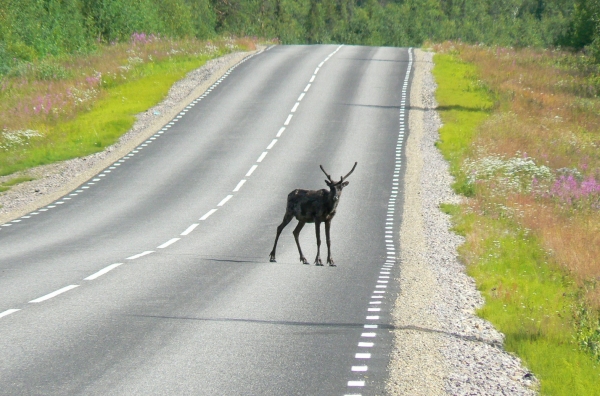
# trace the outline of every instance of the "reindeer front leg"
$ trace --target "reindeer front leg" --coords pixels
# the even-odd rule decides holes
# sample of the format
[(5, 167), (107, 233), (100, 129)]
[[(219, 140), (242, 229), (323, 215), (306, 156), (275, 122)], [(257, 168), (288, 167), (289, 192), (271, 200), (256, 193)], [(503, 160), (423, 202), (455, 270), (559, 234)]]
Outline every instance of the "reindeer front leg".
[(331, 224), (330, 220), (329, 220), (325, 222), (326, 241), (328, 250), (327, 263), (331, 266), (336, 266), (331, 256), (331, 252), (330, 231), (330, 224)]
[(321, 242), (320, 237), (320, 223), (319, 221), (315, 221), (315, 227), (317, 243), (317, 254), (315, 260), (315, 265), (319, 266), (323, 265), (321, 260), (320, 257), (320, 246)]

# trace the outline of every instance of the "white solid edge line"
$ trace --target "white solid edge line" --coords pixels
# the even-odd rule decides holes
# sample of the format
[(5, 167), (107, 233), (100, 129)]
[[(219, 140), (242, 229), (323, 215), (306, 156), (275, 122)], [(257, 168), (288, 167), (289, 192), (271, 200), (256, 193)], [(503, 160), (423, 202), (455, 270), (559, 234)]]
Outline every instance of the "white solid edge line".
[(20, 309), (9, 309), (5, 311), (0, 313), (0, 318), (1, 318), (5, 316), (9, 315), (16, 312), (20, 311)]
[(127, 258), (125, 259), (129, 260), (133, 260), (144, 256), (155, 252), (153, 251), (145, 251), (143, 252)]
[(45, 301), (75, 288), (79, 286), (80, 285), (69, 285), (53, 292), (33, 300), (29, 301), (29, 303), (37, 303)]
[(163, 249), (167, 247), (180, 240), (182, 238), (173, 238), (168, 241), (164, 243), (156, 248)]
[(198, 220), (203, 221), (205, 220), (210, 216), (218, 210), (216, 209), (211, 209), (204, 215)]
[(103, 275), (117, 267), (123, 264), (124, 263), (116, 263), (110, 265), (99, 271), (83, 279), (86, 280), (93, 280)]
[(200, 224), (196, 223), (195, 223), (190, 226), (183, 232), (179, 235), (185, 236), (189, 234)]
[(240, 189), (246, 181), (245, 179), (244, 179), (240, 181), (234, 189), (233, 192), (236, 192), (240, 190)]
[[(222, 200), (221, 200), (217, 206), (221, 207), (222, 206), (230, 199), (234, 196), (232, 195), (228, 195)], [(249, 173), (251, 173), (250, 171)]]

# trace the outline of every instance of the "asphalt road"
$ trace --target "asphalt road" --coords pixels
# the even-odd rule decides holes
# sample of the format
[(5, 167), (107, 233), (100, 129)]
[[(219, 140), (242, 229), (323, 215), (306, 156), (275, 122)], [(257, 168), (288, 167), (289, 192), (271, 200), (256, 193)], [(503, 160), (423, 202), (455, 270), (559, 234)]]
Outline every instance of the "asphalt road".
[[(383, 394), (392, 340), (390, 311), (398, 288), (392, 280), (400, 270), (395, 260), (402, 202), (402, 135), (405, 131), (410, 82), (408, 49), (325, 45), (321, 46), (275, 46), (244, 61), (166, 127), (127, 156), (57, 202), (0, 228), (0, 395), (58, 394), (113, 395), (372, 395)], [(332, 226), (332, 251), (337, 267), (301, 265), (292, 234), (296, 221), (290, 222), (279, 240), (276, 263), (268, 262), (277, 226), (284, 216), (287, 194), (295, 188), (325, 189), (320, 164), (336, 179), (350, 171), (355, 161), (359, 163), (342, 195)], [(316, 253), (315, 228), (308, 223), (300, 235), (303, 251), (312, 264)], [(323, 229), (321, 255), (324, 261), (327, 253)]]

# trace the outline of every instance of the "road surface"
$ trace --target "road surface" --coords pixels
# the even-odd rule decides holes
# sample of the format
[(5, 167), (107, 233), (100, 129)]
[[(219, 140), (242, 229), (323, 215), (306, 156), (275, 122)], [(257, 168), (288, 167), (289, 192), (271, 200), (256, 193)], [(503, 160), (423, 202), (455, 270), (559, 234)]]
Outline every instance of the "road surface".
[[(390, 312), (396, 293), (398, 234), (402, 205), (403, 143), (407, 128), (412, 53), (409, 49), (325, 45), (317, 46), (275, 46), (244, 60), (159, 132), (122, 159), (58, 201), (0, 228), (0, 393), (8, 395), (53, 394), (118, 395), (334, 395), (383, 393), (392, 341)], [(350, 171), (355, 161), (359, 163), (342, 195), (332, 226), (332, 251), (337, 267), (301, 265), (292, 234), (296, 220), (287, 225), (279, 241), (276, 264), (268, 261), (277, 226), (284, 216), (287, 194), (295, 188), (325, 189), (320, 164), (336, 179)], [(316, 251), (314, 226), (307, 224), (299, 237), (304, 253), (312, 264)], [(327, 251), (323, 229), (321, 255), (325, 262)]]

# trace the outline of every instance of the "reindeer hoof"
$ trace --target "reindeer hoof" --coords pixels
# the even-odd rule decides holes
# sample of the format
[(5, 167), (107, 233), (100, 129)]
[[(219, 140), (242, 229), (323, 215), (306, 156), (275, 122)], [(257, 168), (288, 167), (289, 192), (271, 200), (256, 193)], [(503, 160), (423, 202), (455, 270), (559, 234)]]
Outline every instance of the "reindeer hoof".
[(271, 257), (270, 260), (270, 262), (276, 262), (276, 259), (273, 257)]
[(328, 262), (329, 266), (333, 267), (337, 267), (336, 266), (333, 260), (331, 259), (329, 259)]
[(305, 259), (307, 258), (301, 257), (300, 259), (301, 263), (305, 264), (309, 264), (309, 262)]
[(323, 266), (323, 264), (320, 258), (317, 258), (315, 261), (315, 265), (318, 266)]

